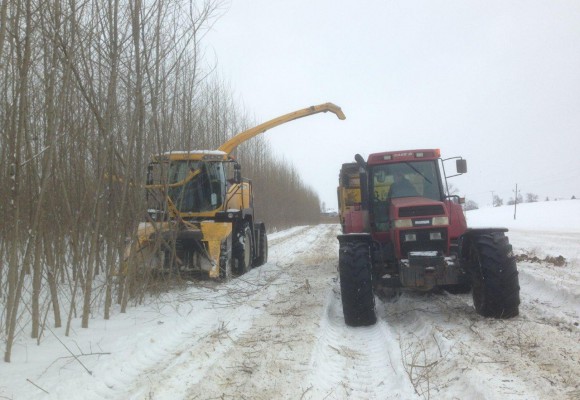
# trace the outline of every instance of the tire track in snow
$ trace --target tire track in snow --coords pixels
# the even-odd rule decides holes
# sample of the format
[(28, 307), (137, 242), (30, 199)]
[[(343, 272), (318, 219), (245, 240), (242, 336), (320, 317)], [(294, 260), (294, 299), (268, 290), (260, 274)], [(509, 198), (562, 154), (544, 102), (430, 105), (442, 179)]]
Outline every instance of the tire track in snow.
[(338, 282), (327, 296), (318, 339), (312, 355), (310, 383), (312, 390), (307, 393), (312, 399), (321, 398), (377, 399), (408, 398), (413, 391), (405, 381), (404, 371), (398, 357), (398, 350), (392, 345), (398, 342), (383, 320), (373, 326), (353, 328), (345, 325), (343, 315)]
[(335, 274), (335, 263), (328, 260), (328, 250), (336, 246), (335, 227), (317, 227), (308, 230), (301, 236), (275, 249), (270, 269), (285, 271), (276, 284), (276, 297), (264, 306), (266, 311), (253, 321), (252, 327), (236, 340), (235, 350), (225, 356), (206, 373), (213, 376), (213, 380), (205, 380), (190, 388), (187, 398), (248, 398), (269, 400), (273, 398), (288, 399), (299, 399), (307, 388), (304, 384), (308, 369), (309, 356), (316, 337), (317, 325), (323, 304), (321, 300)]
[[(218, 285), (215, 293), (205, 306), (209, 311), (210, 325), (202, 329), (199, 325), (189, 324), (184, 329), (184, 342), (148, 362), (149, 368), (139, 373), (139, 378), (118, 398), (143, 399), (169, 399), (204, 398), (214, 391), (217, 396), (241, 390), (247, 396), (258, 399), (261, 391), (246, 385), (248, 371), (260, 372), (254, 364), (249, 364), (251, 357), (239, 361), (236, 354), (246, 354), (249, 342), (258, 337), (275, 346), (279, 340), (276, 331), (279, 320), (268, 315), (269, 307), (278, 303), (284, 305), (294, 298), (284, 299), (284, 295), (293, 295), (289, 291), (299, 291), (305, 285), (303, 276), (292, 280), (290, 266), (303, 263), (305, 255), (312, 260), (320, 259), (321, 248), (311, 249), (327, 231), (327, 227), (316, 226), (299, 228), (290, 233), (276, 239), (270, 249), (269, 262), (226, 284)], [(295, 326), (286, 326), (287, 335), (295, 336)], [(229, 327), (230, 320), (235, 329)], [(324, 287), (328, 284), (323, 282), (320, 286)], [(317, 305), (317, 298), (312, 302)]]
[[(202, 301), (196, 300), (198, 307), (188, 320), (176, 330), (165, 332), (172, 338), (169, 342), (164, 338), (164, 347), (157, 346), (153, 337), (143, 344), (144, 350), (135, 358), (125, 360), (119, 365), (113, 365), (119, 372), (112, 381), (104, 382), (109, 389), (102, 394), (103, 398), (120, 399), (148, 399), (161, 387), (172, 387), (174, 398), (182, 398), (180, 394), (185, 384), (195, 384), (203, 375), (202, 373), (232, 347), (232, 340), (243, 334), (251, 325), (252, 319), (262, 311), (252, 306), (252, 301), (257, 297), (263, 298), (259, 291), (246, 299), (247, 304), (230, 308), (223, 307), (222, 302), (227, 301), (238, 302), (227, 294), (227, 290), (233, 290), (243, 284), (234, 280), (220, 287), (217, 292), (208, 293), (208, 299)], [(235, 328), (229, 328), (229, 321), (235, 321)], [(192, 355), (196, 357), (196, 363), (191, 363)]]
[[(577, 349), (580, 339), (578, 331), (564, 326), (553, 326), (558, 303), (545, 301), (557, 293), (542, 288), (543, 274), (557, 274), (557, 270), (527, 269), (522, 278), (522, 304), (520, 317), (506, 321), (484, 319), (475, 313), (470, 295), (405, 292), (395, 300), (377, 302), (378, 324), (372, 327), (351, 328), (344, 325), (336, 270), (338, 254), (337, 240), (338, 226), (303, 227), (273, 235), (269, 263), (227, 283), (209, 287), (189, 288), (175, 297), (190, 316), (166, 332), (172, 339), (161, 346), (138, 335), (134, 338), (144, 345), (144, 351), (133, 360), (107, 359), (101, 368), (117, 369), (120, 377), (104, 384), (85, 398), (132, 399), (248, 398), (361, 399), (448, 399), (459, 393), (487, 400), (510, 398), (520, 399), (573, 398), (579, 389), (577, 379), (580, 368)], [(538, 291), (539, 303), (527, 296)]]

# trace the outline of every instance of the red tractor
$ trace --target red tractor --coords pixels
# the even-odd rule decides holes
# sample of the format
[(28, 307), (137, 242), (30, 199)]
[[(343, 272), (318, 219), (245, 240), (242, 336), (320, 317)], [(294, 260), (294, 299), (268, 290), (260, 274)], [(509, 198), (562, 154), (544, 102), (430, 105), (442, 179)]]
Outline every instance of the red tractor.
[[(441, 288), (451, 293), (466, 293), (472, 291), (475, 311), (482, 316), (496, 318), (510, 318), (518, 315), (520, 302), (518, 273), (511, 246), (505, 233), (507, 228), (468, 228), (459, 196), (448, 194), (447, 178), (467, 172), (466, 161), (459, 156), (443, 160), (438, 149), (422, 149), (371, 154), (366, 162), (358, 153), (355, 157), (356, 163), (343, 164), (339, 178), (338, 197), (343, 234), (339, 235), (339, 270), (343, 310), (346, 324), (350, 326), (368, 326), (376, 322), (374, 293), (383, 293), (388, 289), (412, 288), (424, 291)], [(455, 159), (457, 173), (450, 176), (445, 175), (445, 161)]]

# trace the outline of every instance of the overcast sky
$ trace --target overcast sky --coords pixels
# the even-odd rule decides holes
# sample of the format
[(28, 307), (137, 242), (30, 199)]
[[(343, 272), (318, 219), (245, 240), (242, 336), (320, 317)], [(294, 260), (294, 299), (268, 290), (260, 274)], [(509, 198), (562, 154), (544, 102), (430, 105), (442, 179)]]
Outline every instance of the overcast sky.
[(468, 174), (450, 180), (464, 196), (484, 206), (490, 204), (493, 191), (506, 201), (513, 196), (516, 182), (523, 195), (531, 191), (544, 199), (580, 197), (580, 4), (579, 0), (507, 1), (425, 1), (259, 0), (232, 0), (204, 40), (209, 61), (217, 62), (217, 70), (229, 84), (244, 107), (259, 123), (297, 109), (329, 101), (339, 105), (348, 117), (344, 122), (329, 114), (320, 114), (286, 124), (265, 133), (274, 151), (297, 168), (306, 184), (314, 188), (329, 208), (336, 208), (336, 189), (340, 164), (352, 161), (357, 152), (365, 157), (374, 152), (420, 148), (440, 148), (443, 157), (462, 156), (468, 160)]

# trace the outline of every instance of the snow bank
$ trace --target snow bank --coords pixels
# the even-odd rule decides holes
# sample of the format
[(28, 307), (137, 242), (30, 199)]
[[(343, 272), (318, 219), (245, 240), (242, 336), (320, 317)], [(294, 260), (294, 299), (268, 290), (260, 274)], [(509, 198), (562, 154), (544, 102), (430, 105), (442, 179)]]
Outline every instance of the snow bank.
[(504, 206), (492, 208), (485, 208), (468, 211), (466, 213), (467, 222), (469, 227), (481, 227), (500, 226), (512, 229), (570, 232), (580, 232), (580, 200), (562, 200), (558, 201), (527, 203), (522, 203), (517, 205), (516, 219), (514, 221), (514, 206)]

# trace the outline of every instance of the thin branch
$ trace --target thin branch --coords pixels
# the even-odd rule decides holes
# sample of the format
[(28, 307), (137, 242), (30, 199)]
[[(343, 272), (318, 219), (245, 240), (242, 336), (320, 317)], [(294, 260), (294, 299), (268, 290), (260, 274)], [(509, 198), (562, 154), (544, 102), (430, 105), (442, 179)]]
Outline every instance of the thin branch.
[(29, 379), (27, 377), (26, 381), (27, 381), (37, 388), (44, 392), (44, 393), (48, 394), (50, 393), (33, 382)]
[(53, 335), (62, 345), (71, 355), (89, 374), (90, 375), (92, 376), (92, 372), (81, 362), (77, 355), (74, 354), (60, 339), (50, 328), (50, 327), (47, 326), (47, 328)]

